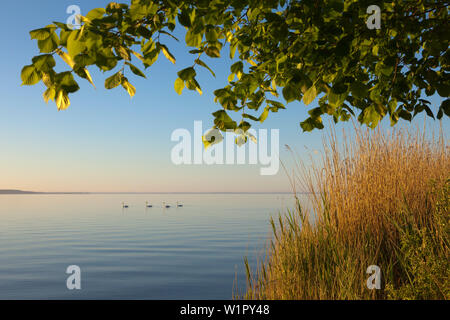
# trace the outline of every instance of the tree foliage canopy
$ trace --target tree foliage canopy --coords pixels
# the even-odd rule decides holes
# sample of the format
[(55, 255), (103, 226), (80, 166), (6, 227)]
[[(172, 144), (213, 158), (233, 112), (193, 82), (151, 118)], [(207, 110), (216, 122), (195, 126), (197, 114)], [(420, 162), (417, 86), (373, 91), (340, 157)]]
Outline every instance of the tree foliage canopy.
[[(447, 98), (450, 91), (449, 2), (433, 0), (405, 0), (387, 1), (365, 0), (211, 0), (171, 1), (132, 0), (130, 4), (109, 3), (105, 8), (98, 8), (81, 17), (81, 28), (72, 30), (67, 24), (57, 22), (30, 32), (31, 38), (36, 40), (41, 54), (32, 58), (32, 64), (24, 67), (21, 76), (24, 85), (33, 85), (42, 80), (47, 88), (43, 95), (45, 101), (54, 100), (59, 109), (65, 109), (71, 104), (68, 95), (80, 90), (75, 75), (93, 83), (87, 67), (94, 66), (105, 72), (120, 69), (105, 80), (105, 88), (110, 89), (121, 86), (132, 96), (137, 92), (124, 73), (124, 68), (128, 68), (134, 75), (145, 77), (140, 65), (148, 69), (161, 55), (175, 64), (176, 58), (164, 42), (165, 37), (174, 37), (174, 29), (178, 26), (186, 28), (185, 43), (193, 57), (193, 65), (179, 71), (173, 88), (179, 95), (185, 89), (201, 91), (201, 87), (196, 78), (198, 68), (206, 68), (215, 76), (203, 57), (223, 58), (224, 46), (229, 45), (229, 58), (233, 60), (227, 86), (214, 91), (215, 99), (222, 107), (214, 114), (214, 127), (221, 130), (242, 130), (245, 135), (252, 122), (263, 122), (271, 113), (285, 108), (288, 103), (298, 100), (309, 106), (317, 99), (318, 103), (308, 111), (310, 116), (300, 123), (304, 131), (323, 128), (322, 116), (327, 113), (336, 121), (346, 121), (353, 115), (363, 124), (374, 127), (387, 115), (394, 125), (400, 117), (409, 121), (417, 114), (425, 111), (428, 116), (440, 118), (450, 115), (450, 100), (444, 99), (441, 105), (433, 111), (424, 96), (438, 95)], [(381, 10), (381, 29), (369, 29), (366, 23), (370, 15), (367, 8), (376, 4)], [(55, 71), (55, 54), (64, 60), (70, 68), (62, 72)], [(240, 123), (232, 119), (233, 111), (239, 113)]]

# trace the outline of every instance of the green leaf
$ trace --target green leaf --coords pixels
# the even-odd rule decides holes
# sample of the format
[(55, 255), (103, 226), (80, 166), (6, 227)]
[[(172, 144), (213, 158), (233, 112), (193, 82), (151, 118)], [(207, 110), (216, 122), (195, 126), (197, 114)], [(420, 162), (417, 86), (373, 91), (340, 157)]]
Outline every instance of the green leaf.
[(205, 51), (205, 53), (209, 56), (213, 58), (217, 58), (220, 57), (220, 51), (217, 47), (213, 46), (209, 46)]
[(50, 73), (42, 72), (42, 80), (45, 85), (49, 88), (53, 86), (54, 78), (54, 73), (52, 72)]
[(51, 28), (45, 27), (47, 28), (42, 28), (33, 30), (29, 32), (31, 37), (31, 39), (41, 40), (45, 40), (51, 36), (53, 30)]
[(89, 72), (86, 68), (79, 68), (74, 70), (77, 75), (89, 81), (94, 88), (95, 88), (95, 86), (93, 82), (92, 78)]
[(67, 46), (67, 42), (68, 38), (70, 35), (72, 31), (70, 29), (66, 30), (62, 29), (59, 36), (60, 38), (60, 45), (65, 47)]
[(283, 88), (282, 93), (284, 98), (288, 103), (291, 102), (300, 97), (299, 89), (298, 89), (294, 86), (290, 84), (288, 84)]
[(77, 39), (79, 33), (77, 32), (80, 30), (76, 30), (72, 31), (67, 40), (67, 48), (69, 56), (73, 59), (75, 56), (84, 51), (85, 47), (84, 43)]
[(376, 127), (381, 119), (381, 115), (379, 114), (374, 106), (370, 106), (370, 107), (364, 109), (363, 114), (363, 123), (367, 124), (372, 129)]
[(188, 81), (188, 83), (192, 83), (191, 82), (194, 84), (195, 88), (195, 89), (201, 96), (203, 93), (199, 84), (195, 78)]
[(127, 91), (131, 98), (135, 95), (136, 91), (135, 87), (130, 83), (129, 83), (127, 78), (123, 77), (122, 80), (121, 84), (123, 88)]
[(333, 93), (338, 95), (346, 93), (348, 89), (348, 87), (345, 83), (341, 82), (337, 82), (335, 83), (334, 83), (331, 90), (332, 92)]
[(374, 56), (378, 56), (379, 48), (379, 47), (380, 46), (376, 45), (372, 47), (372, 53)]
[(239, 125), (237, 129), (241, 129), (242, 131), (247, 132), (251, 127), (250, 123), (247, 122), (242, 120)]
[(23, 68), (21, 73), (22, 85), (33, 85), (39, 82), (41, 78), (38, 73), (35, 67), (36, 66), (30, 65), (28, 66), (26, 66)]
[(147, 42), (142, 41), (141, 50), (144, 55), (145, 55), (156, 48), (156, 45), (154, 41), (150, 38)]
[(386, 76), (390, 76), (392, 73), (394, 69), (394, 67), (392, 66), (388, 66), (383, 64), (381, 68), (381, 73)]
[(230, 71), (234, 74), (243, 73), (243, 62), (241, 61), (239, 61), (235, 63), (230, 67)]
[(179, 21), (182, 26), (189, 28), (191, 25), (190, 17), (189, 16), (189, 12), (188, 14), (187, 10), (182, 10), (180, 14), (177, 16)]
[(43, 94), (43, 98), (46, 103), (48, 103), (49, 100), (55, 100), (56, 92), (54, 88), (52, 87), (50, 88), (48, 88)]
[(77, 67), (74, 67), (75, 69), (78, 67), (79, 68), (87, 66), (95, 63), (95, 58), (86, 54), (80, 54), (76, 56), (75, 57), (73, 60), (77, 66)]
[(142, 19), (148, 15), (153, 15), (158, 8), (158, 7), (154, 5), (148, 1), (132, 1), (129, 10), (130, 15), (131, 19), (136, 21)]
[(264, 110), (259, 119), (259, 120), (262, 124), (267, 118), (269, 114), (269, 110), (270, 110), (268, 106), (264, 109)]
[(322, 129), (324, 128), (321, 117), (319, 117), (313, 118), (311, 117), (300, 123), (300, 125), (304, 132), (309, 132), (313, 130), (314, 129)]
[(271, 105), (277, 109), (285, 109), (285, 106), (281, 103), (277, 101), (267, 99), (266, 102), (270, 103)]
[(213, 76), (215, 77), (215, 74), (210, 67), (205, 64), (202, 60), (198, 59), (196, 59), (195, 62), (199, 65), (205, 68), (210, 71)]
[(105, 88), (107, 89), (111, 89), (115, 88), (121, 84), (123, 76), (121, 72), (120, 71), (115, 74), (111, 76), (105, 80)]
[(402, 109), (398, 114), (399, 116), (400, 117), (410, 122), (412, 119), (412, 114), (407, 111)]
[(59, 112), (61, 110), (66, 110), (70, 105), (70, 101), (68, 96), (66, 92), (64, 90), (60, 90), (57, 94), (57, 97), (55, 101)]
[(450, 94), (450, 85), (445, 83), (440, 83), (436, 85), (436, 90), (437, 88), (438, 93), (441, 97), (445, 97), (445, 98), (449, 96)]
[(350, 85), (350, 89), (353, 97), (361, 99), (367, 98), (368, 94), (368, 89), (366, 85), (360, 82), (354, 82)]
[(212, 42), (216, 42), (218, 39), (218, 35), (216, 31), (216, 30), (211, 28), (211, 29), (207, 31), (205, 36), (207, 41)]
[(435, 119), (434, 115), (432, 111), (428, 106), (424, 105), (424, 109), (425, 109), (427, 115), (432, 118)]
[[(56, 52), (61, 58), (64, 62), (68, 64), (72, 69), (75, 67), (75, 63), (71, 57), (66, 53), (60, 49), (57, 49)], [(88, 80), (92, 85), (95, 88), (92, 78), (89, 72), (86, 68), (82, 68), (84, 69), (80, 69), (74, 70), (79, 76)]]
[(223, 130), (232, 129), (236, 129), (237, 124), (229, 116), (224, 110), (220, 110), (213, 113), (214, 118), (215, 116), (214, 123), (215, 125), (218, 129)]
[(161, 49), (164, 55), (168, 60), (174, 64), (176, 63), (176, 59), (175, 58), (170, 52), (166, 46), (162, 44), (160, 44)]
[(96, 8), (89, 11), (90, 12), (86, 15), (86, 19), (87, 18), (92, 21), (93, 20), (102, 18), (106, 12), (105, 8)]
[(333, 91), (330, 91), (327, 96), (329, 104), (334, 108), (338, 108), (341, 107), (345, 100), (347, 96), (347, 93), (339, 94), (334, 93)]
[(234, 59), (235, 54), (237, 49), (237, 42), (233, 42), (235, 43), (230, 44), (230, 51), (229, 55), (230, 59)]
[(178, 42), (179, 42), (179, 39), (172, 34), (163, 30), (160, 30), (159, 33), (167, 35)]
[(124, 59), (129, 61), (131, 60), (131, 56), (129, 50), (126, 48), (122, 46), (120, 46), (116, 48), (116, 50), (120, 57)]
[(109, 13), (118, 11), (122, 8), (128, 8), (128, 5), (126, 4), (121, 4), (114, 2), (110, 2), (106, 7), (106, 11)]
[(186, 34), (185, 40), (187, 45), (193, 47), (199, 47), (202, 41), (202, 35), (200, 34), (193, 33), (192, 29), (190, 29)]
[(55, 32), (51, 32), (50, 36), (43, 40), (38, 40), (38, 46), (40, 50), (41, 53), (50, 53), (54, 51), (58, 47), (59, 43), (59, 39)]
[(312, 118), (316, 118), (321, 116), (324, 112), (322, 107), (317, 107), (315, 108), (314, 108), (308, 111), (308, 113)]
[(183, 90), (185, 86), (185, 84), (183, 80), (179, 78), (178, 77), (175, 81), (174, 85), (175, 91), (179, 94), (177, 95), (181, 95)]
[(195, 78), (196, 74), (196, 72), (194, 68), (193, 67), (189, 67), (182, 70), (177, 73), (179, 77), (180, 78), (185, 81), (187, 81)]
[(146, 78), (145, 74), (139, 69), (135, 66), (128, 62), (125, 62), (125, 64), (129, 66), (130, 70), (135, 74), (141, 77)]
[(143, 26), (139, 26), (137, 30), (138, 34), (146, 39), (151, 39), (153, 35), (153, 33), (148, 28)]
[(56, 52), (61, 58), (64, 62), (65, 62), (72, 68), (74, 67), (75, 63), (71, 57), (65, 52), (60, 49), (57, 49)]
[(65, 31), (69, 31), (70, 29), (66, 23), (57, 22), (53, 22), (53, 24), (60, 28), (61, 30)]
[(315, 85), (312, 85), (305, 93), (303, 97), (303, 101), (305, 105), (308, 105), (316, 98), (317, 94)]
[(57, 75), (57, 83), (59, 83), (60, 87), (67, 93), (72, 93), (78, 91), (79, 89), (78, 83), (75, 80), (72, 73), (69, 70), (68, 72), (64, 72)]
[(244, 118), (246, 118), (250, 119), (254, 121), (260, 121), (260, 118), (258, 118), (254, 116), (249, 114), (243, 113), (242, 116)]
[(56, 64), (56, 63), (52, 55), (48, 54), (44, 54), (46, 55), (35, 56), (32, 60), (33, 64), (37, 70), (44, 71), (48, 71), (53, 68)]
[(443, 110), (444, 114), (450, 117), (450, 99), (447, 99), (445, 100), (441, 103), (440, 110)]

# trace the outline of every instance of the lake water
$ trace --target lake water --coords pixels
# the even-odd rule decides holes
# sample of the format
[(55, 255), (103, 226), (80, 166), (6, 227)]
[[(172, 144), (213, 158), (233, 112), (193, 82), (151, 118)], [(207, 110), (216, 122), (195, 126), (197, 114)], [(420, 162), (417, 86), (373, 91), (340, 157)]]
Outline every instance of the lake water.
[[(0, 299), (231, 299), (236, 281), (241, 289), (245, 288), (244, 256), (248, 256), (251, 262), (262, 250), (270, 236), (269, 218), (278, 214), (282, 209), (293, 205), (292, 196), (287, 194), (150, 194), (144, 195), (116, 194), (92, 195), (0, 195)], [(70, 265), (78, 265), (81, 269), (81, 290), (68, 290), (66, 286), (66, 268)], [(185, 206), (179, 208), (162, 209), (163, 200), (175, 206), (177, 200)], [(145, 201), (149, 202), (155, 206), (146, 210)], [(129, 205), (129, 209), (122, 209), (122, 200)]]

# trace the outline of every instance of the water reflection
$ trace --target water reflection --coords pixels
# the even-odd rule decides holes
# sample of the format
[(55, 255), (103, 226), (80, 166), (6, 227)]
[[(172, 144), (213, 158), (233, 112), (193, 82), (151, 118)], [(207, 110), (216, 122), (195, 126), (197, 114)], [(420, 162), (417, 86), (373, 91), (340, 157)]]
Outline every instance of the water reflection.
[[(270, 233), (268, 220), (270, 215), (275, 215), (282, 209), (293, 204), (291, 195), (261, 194), (185, 194), (115, 195), (36, 195), (0, 196), (0, 299), (24, 298), (29, 299), (197, 299), (230, 299), (236, 275), (241, 284), (246, 283), (242, 257), (247, 255), (252, 259), (261, 251)], [(68, 291), (65, 284), (67, 275), (65, 271), (68, 265), (79, 265), (82, 271), (83, 290)], [(167, 209), (162, 203), (172, 206)]]

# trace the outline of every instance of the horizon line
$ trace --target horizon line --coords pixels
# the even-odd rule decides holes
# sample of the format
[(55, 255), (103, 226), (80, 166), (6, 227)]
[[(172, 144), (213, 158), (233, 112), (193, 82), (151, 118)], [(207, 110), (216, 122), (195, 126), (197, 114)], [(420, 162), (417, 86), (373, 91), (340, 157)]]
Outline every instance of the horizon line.
[[(33, 191), (29, 191), (14, 189), (0, 189), (0, 195), (11, 194), (75, 194), (73, 195), (80, 194), (293, 194), (294, 192), (290, 191), (260, 191), (262, 192), (254, 191), (201, 191), (195, 192), (181, 191), (167, 192), (169, 191), (151, 192), (132, 192), (128, 191), (114, 192), (49, 192)], [(298, 194), (309, 193), (307, 192), (296, 192)]]

